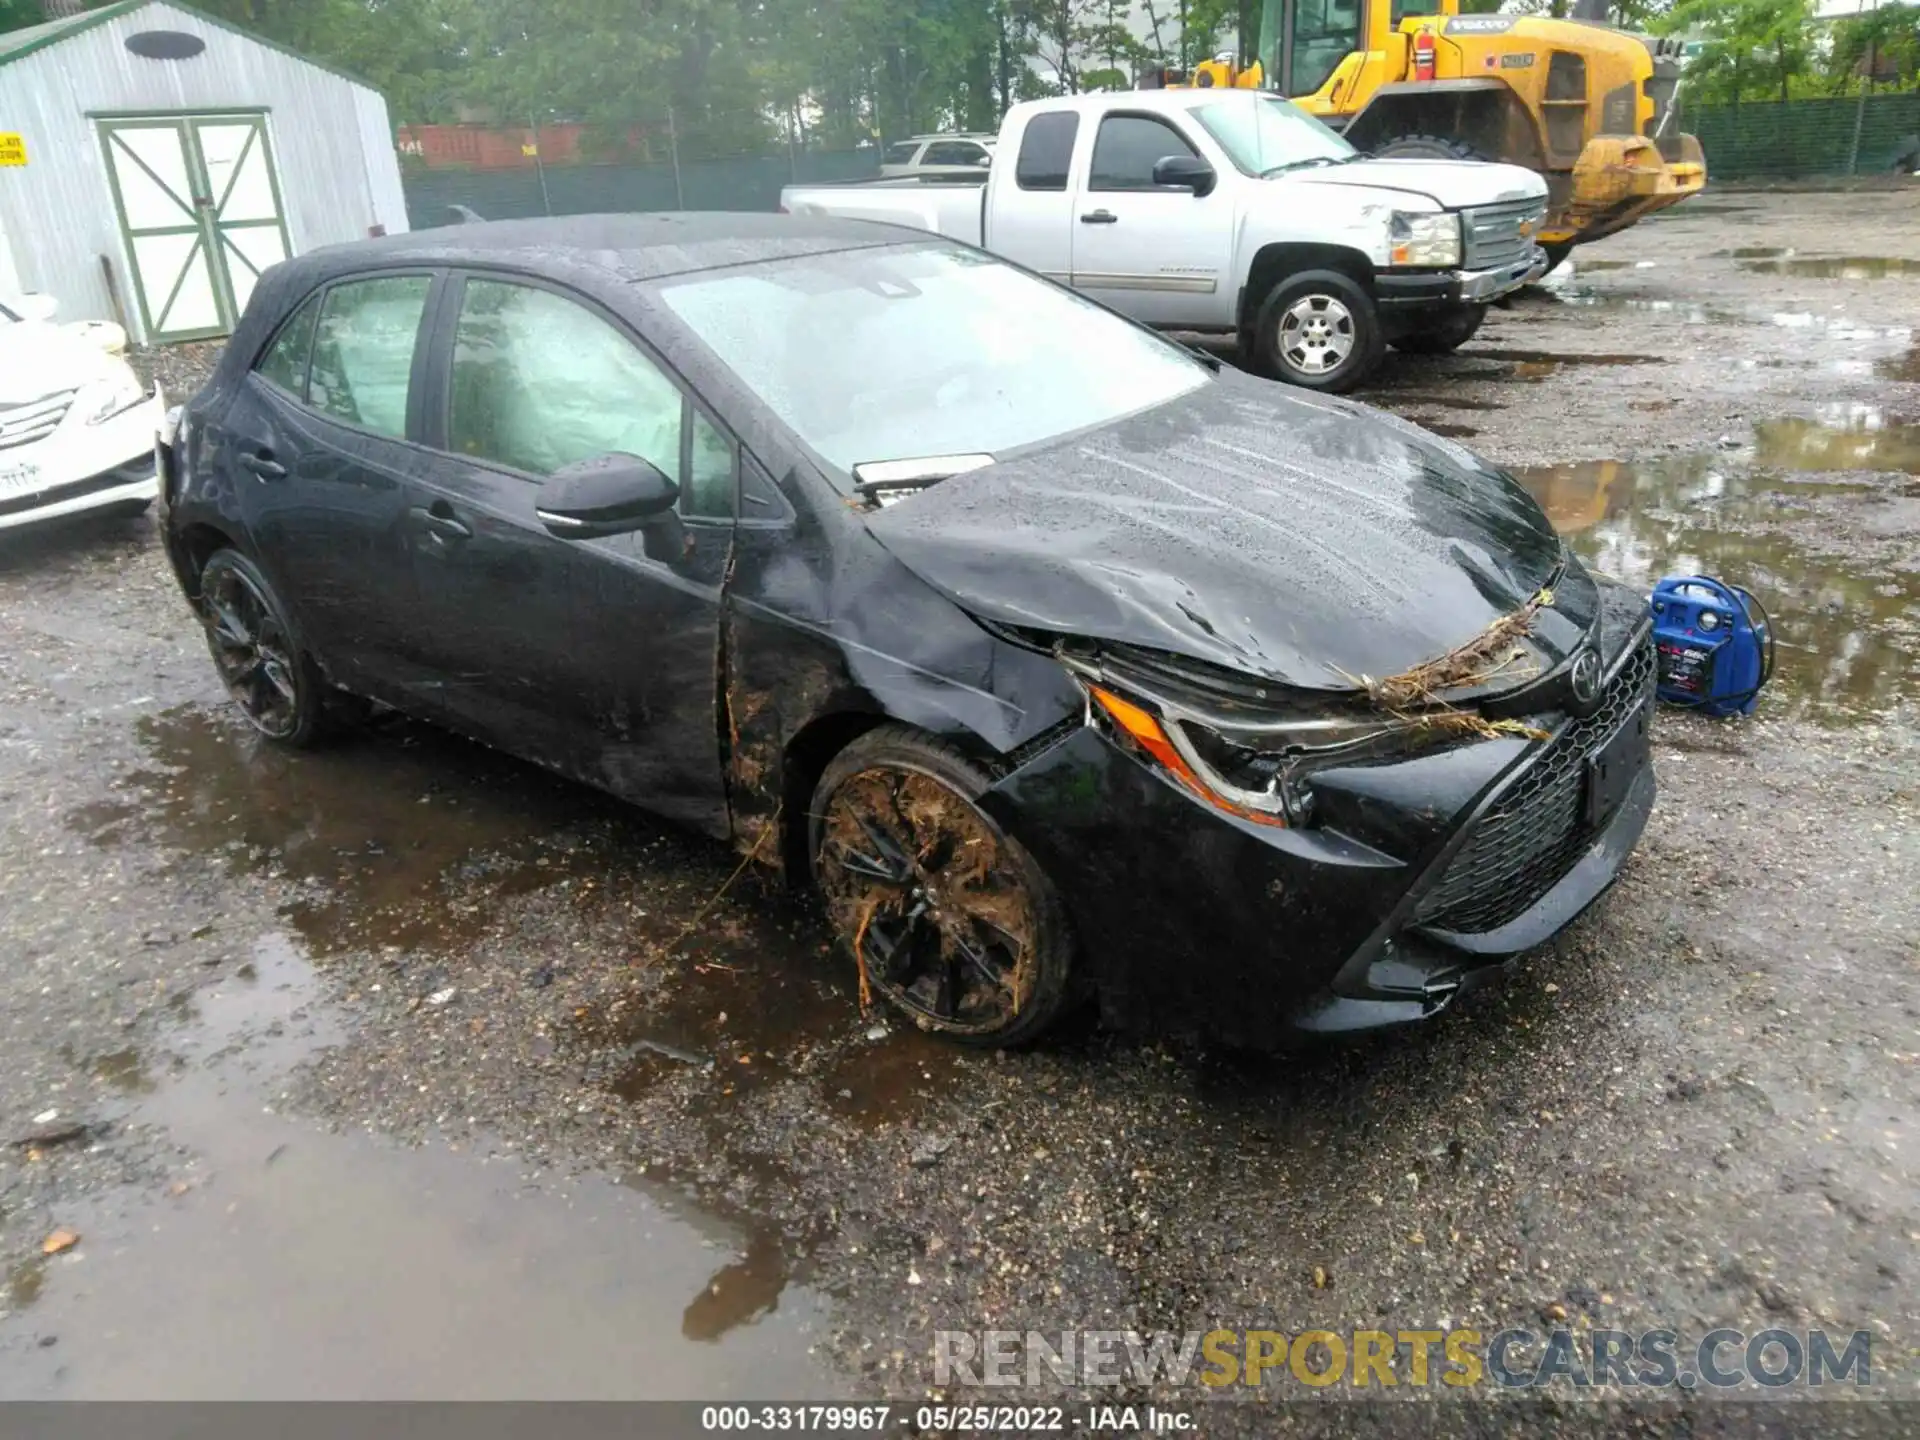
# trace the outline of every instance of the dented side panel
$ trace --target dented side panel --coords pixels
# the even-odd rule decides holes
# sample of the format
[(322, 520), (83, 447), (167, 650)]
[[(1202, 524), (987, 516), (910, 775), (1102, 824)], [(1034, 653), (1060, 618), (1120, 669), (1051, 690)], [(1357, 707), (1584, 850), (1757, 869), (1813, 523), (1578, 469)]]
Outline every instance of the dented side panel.
[(864, 516), (803, 465), (794, 464), (778, 487), (795, 512), (789, 527), (740, 529), (727, 586), (722, 643), (722, 734), (736, 845), (751, 848), (774, 813), (808, 805), (813, 775), (790, 767), (809, 732), (826, 725), (844, 736), (889, 719), (957, 740), (984, 754), (1005, 753), (1082, 710), (1083, 697), (1058, 662), (997, 640), (907, 570), (867, 533)]

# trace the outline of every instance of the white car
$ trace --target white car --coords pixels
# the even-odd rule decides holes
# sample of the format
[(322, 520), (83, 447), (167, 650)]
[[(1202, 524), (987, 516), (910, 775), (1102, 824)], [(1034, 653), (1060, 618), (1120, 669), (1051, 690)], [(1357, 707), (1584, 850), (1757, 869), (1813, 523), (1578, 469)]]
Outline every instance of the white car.
[(53, 323), (58, 304), (44, 295), (0, 300), (0, 531), (82, 512), (138, 513), (150, 505), (158, 493), (154, 449), (166, 410), (159, 387), (146, 388), (123, 356), (127, 336), (119, 326), (93, 322)]
[(992, 157), (996, 136), (957, 133), (940, 135), (923, 135), (888, 146), (882, 157), (881, 176), (889, 178), (916, 176), (977, 175), (984, 173)]

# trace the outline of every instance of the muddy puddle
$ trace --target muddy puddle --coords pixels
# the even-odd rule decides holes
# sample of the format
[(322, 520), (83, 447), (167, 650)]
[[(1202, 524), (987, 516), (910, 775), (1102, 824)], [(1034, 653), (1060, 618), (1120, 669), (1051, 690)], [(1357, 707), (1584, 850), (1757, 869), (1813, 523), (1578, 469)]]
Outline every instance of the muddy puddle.
[(1840, 537), (1831, 550), (1810, 548), (1781, 531), (1834, 503), (1920, 508), (1920, 495), (1888, 490), (1884, 478), (1872, 484), (1809, 480), (1759, 468), (1764, 456), (1801, 455), (1804, 430), (1771, 443), (1764, 434), (1754, 454), (1677, 456), (1633, 463), (1600, 461), (1517, 470), (1514, 475), (1539, 501), (1578, 554), (1596, 568), (1647, 589), (1665, 575), (1705, 573), (1754, 592), (1772, 616), (1778, 645), (1776, 674), (1761, 706), (1843, 725), (1920, 697), (1920, 570), (1896, 568), (1895, 558), (1867, 556)]
[(294, 935), (276, 932), (257, 943), (249, 979), (236, 976), (198, 993), (195, 1019), (167, 1035), (144, 1068), (164, 1075), (115, 1125), (163, 1139), (170, 1178), (132, 1192), (105, 1192), (62, 1208), (61, 1223), (82, 1236), (77, 1248), (11, 1275), (0, 1332), (0, 1391), (14, 1398), (459, 1399), (831, 1396), (836, 1385), (808, 1352), (826, 1313), (821, 1297), (791, 1282), (764, 1240), (645, 1181), (563, 1176), (527, 1165), (504, 1146), (394, 1148), (362, 1135), (332, 1134), (275, 1113), (276, 1085), (292, 1066), (341, 1041), (344, 1033)]
[(122, 799), (75, 810), (68, 825), (103, 846), (139, 838), (222, 860), (236, 873), (276, 875), (292, 882), (302, 897), (287, 904), (283, 916), (316, 956), (358, 948), (452, 946), (485, 930), (506, 901), (538, 889), (579, 882), (598, 874), (610, 854), (679, 857), (698, 844), (616, 802), (433, 728), (394, 720), (328, 748), (295, 755), (267, 744), (226, 713), (193, 707), (140, 720), (137, 734), (152, 763), (129, 778)]
[(1756, 258), (1742, 262), (1741, 268), (1751, 273), (1769, 275), (1789, 275), (1797, 277), (1854, 281), (1920, 276), (1920, 261), (1901, 257), (1818, 257), (1778, 256), (1773, 258)]
[[(293, 755), (263, 744), (221, 711), (188, 707), (143, 719), (138, 735), (152, 762), (130, 774), (115, 801), (74, 808), (66, 824), (101, 847), (148, 843), (212, 860), (228, 874), (284, 883), (295, 897), (280, 907), (286, 955), (249, 965), (266, 991), (285, 986), (267, 973), (311, 960), (335, 971), (329, 993), (505, 984), (549, 987), (582, 966), (596, 967), (594, 997), (540, 1043), (591, 1087), (632, 1105), (638, 1125), (656, 1104), (706, 1135), (707, 1165), (683, 1176), (658, 1160), (627, 1174), (582, 1180), (595, 1215), (645, 1211), (661, 1235), (676, 1281), (653, 1291), (682, 1339), (711, 1343), (774, 1315), (819, 1308), (806, 1283), (812, 1240), (761, 1221), (751, 1198), (792, 1188), (775, 1161), (741, 1141), (742, 1117), (778, 1086), (860, 1131), (937, 1124), (965, 1087), (964, 1067), (990, 1061), (924, 1036), (878, 1010), (862, 1016), (851, 969), (832, 955), (817, 915), (776, 882), (737, 868), (726, 848), (655, 824), (629, 807), (423, 725), (390, 721), (326, 750)], [(345, 1168), (344, 1184), (400, 1199), (416, 1170), (452, 1193), (460, 1161), (336, 1153), (332, 1144), (299, 1148)], [(69, 1058), (139, 1102), (141, 1114), (170, 1115), (181, 1087), (157, 1058), (132, 1052)], [(224, 1002), (187, 991), (174, 1013), (185, 1024)], [(551, 1393), (602, 1393), (573, 1370)], [(494, 979), (487, 968), (504, 949), (518, 972)], [(538, 1246), (510, 1261), (524, 1271), (549, 1260)], [(279, 1375), (261, 1393), (306, 1393)], [(487, 1306), (511, 1307), (506, 1281)], [(208, 1128), (165, 1118), (182, 1136)], [(537, 1223), (564, 1232), (569, 1221), (551, 1216)]]

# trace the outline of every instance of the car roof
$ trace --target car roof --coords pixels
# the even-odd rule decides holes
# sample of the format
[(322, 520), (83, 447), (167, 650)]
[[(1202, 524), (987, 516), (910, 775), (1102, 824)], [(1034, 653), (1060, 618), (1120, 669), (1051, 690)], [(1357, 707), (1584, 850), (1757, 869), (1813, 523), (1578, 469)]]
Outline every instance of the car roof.
[(750, 212), (665, 212), (557, 217), (460, 224), (318, 248), (274, 266), (264, 274), (224, 356), (244, 367), (285, 316), (321, 286), (339, 279), (413, 267), (474, 266), (508, 271), (562, 283), (617, 307), (635, 284), (670, 276), (745, 264), (909, 243), (941, 243), (939, 237), (921, 231), (857, 220)]
[(900, 242), (900, 231), (855, 220), (749, 212), (660, 212), (572, 216), (468, 223), (319, 248), (287, 263), (289, 269), (325, 272), (328, 278), (362, 269), (389, 268), (397, 264), (491, 263), (542, 272), (552, 267), (600, 270), (629, 283), (706, 269)]
[(1078, 112), (1090, 111), (1181, 112), (1200, 106), (1224, 103), (1252, 105), (1276, 101), (1282, 98), (1270, 92), (1228, 87), (1185, 87), (1171, 90), (1159, 89), (1122, 92), (1096, 92), (1020, 102), (1009, 111), (1009, 119), (1016, 113), (1026, 114), (1067, 110)]

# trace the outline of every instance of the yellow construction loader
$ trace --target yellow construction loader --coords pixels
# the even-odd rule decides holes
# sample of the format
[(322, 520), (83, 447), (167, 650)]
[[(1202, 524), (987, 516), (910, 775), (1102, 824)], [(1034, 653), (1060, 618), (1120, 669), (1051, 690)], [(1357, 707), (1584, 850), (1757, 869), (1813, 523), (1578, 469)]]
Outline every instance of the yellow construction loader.
[(1606, 0), (1577, 0), (1571, 19), (1501, 14), (1460, 14), (1458, 0), (1265, 0), (1258, 57), (1243, 67), (1232, 53), (1199, 64), (1190, 76), (1160, 71), (1142, 82), (1275, 90), (1339, 130), (1357, 147), (1374, 155), (1493, 159), (1535, 168), (1549, 185), (1549, 212), (1539, 238), (1555, 265), (1577, 244), (1599, 239), (1702, 190), (1707, 176), (1699, 142), (1673, 124), (1681, 72), (1680, 46), (1607, 27)]

